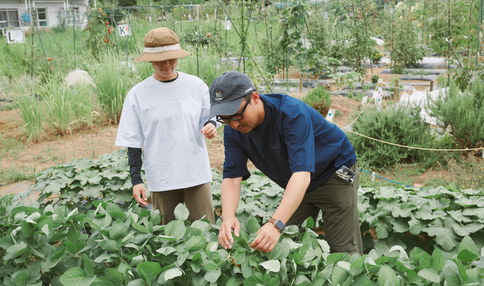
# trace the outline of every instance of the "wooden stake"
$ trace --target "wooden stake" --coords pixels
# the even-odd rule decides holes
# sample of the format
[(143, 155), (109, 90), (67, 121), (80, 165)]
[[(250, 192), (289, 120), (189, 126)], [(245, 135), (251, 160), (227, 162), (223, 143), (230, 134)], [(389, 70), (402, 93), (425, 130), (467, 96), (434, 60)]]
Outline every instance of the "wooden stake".
[(434, 91), (433, 90), (434, 85), (434, 81), (430, 81), (430, 92)]
[(299, 88), (299, 93), (302, 94), (303, 92), (303, 79), (304, 78), (300, 77)]

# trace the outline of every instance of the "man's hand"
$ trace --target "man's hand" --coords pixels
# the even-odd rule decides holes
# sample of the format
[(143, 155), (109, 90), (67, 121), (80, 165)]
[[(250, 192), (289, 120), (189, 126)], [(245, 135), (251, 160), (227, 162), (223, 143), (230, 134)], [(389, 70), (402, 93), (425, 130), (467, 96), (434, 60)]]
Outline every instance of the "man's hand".
[(202, 134), (207, 138), (209, 139), (213, 139), (217, 133), (217, 130), (215, 126), (211, 123), (207, 124), (201, 129)]
[(231, 217), (227, 219), (225, 218), (224, 218), (219, 232), (218, 239), (221, 246), (225, 249), (231, 249), (234, 242), (232, 235), (232, 230), (234, 231), (234, 235), (239, 238), (240, 228), (240, 224), (237, 218), (235, 217)]
[(145, 185), (142, 183), (141, 183), (134, 186), (133, 187), (133, 196), (138, 203), (144, 206), (147, 206), (147, 199)]
[(281, 233), (276, 229), (272, 223), (268, 222), (263, 226), (259, 229), (258, 234), (256, 238), (250, 245), (250, 247), (256, 250), (267, 253), (273, 250), (279, 240)]

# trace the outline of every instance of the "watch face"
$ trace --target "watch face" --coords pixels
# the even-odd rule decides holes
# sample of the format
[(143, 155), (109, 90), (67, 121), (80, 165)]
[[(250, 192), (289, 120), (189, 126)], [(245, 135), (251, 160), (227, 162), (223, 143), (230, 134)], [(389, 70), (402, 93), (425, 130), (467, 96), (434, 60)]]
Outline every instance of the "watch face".
[(285, 227), (285, 225), (281, 220), (277, 220), (274, 224), (277, 228), (278, 229), (281, 231), (283, 231)]

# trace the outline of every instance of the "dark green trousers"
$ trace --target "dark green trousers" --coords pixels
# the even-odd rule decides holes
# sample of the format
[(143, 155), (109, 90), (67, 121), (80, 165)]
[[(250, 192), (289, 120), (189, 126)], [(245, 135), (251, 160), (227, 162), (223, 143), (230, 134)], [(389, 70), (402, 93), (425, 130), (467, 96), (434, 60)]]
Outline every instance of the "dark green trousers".
[(300, 225), (309, 217), (313, 217), (315, 222), (321, 209), (322, 211), (325, 233), (325, 239), (329, 244), (331, 253), (340, 252), (363, 254), (362, 240), (357, 206), (358, 202), (358, 193), (360, 173), (359, 169), (356, 162), (351, 168), (356, 174), (353, 184), (339, 177), (336, 173), (326, 182), (320, 187), (305, 195), (302, 202), (287, 224), (290, 225)]

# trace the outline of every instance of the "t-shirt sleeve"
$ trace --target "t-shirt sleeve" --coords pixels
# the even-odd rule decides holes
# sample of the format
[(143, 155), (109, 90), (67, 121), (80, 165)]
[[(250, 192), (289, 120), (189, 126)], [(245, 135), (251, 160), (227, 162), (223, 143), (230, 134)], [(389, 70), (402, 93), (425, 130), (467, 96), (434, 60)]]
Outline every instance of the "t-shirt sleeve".
[(247, 167), (247, 158), (239, 144), (237, 144), (235, 139), (233, 136), (233, 130), (228, 130), (231, 127), (225, 126), (224, 131), (224, 140), (225, 156), (225, 160), (223, 168), (223, 178), (235, 178), (242, 177), (244, 181), (250, 177), (250, 173)]
[(140, 120), (140, 108), (136, 103), (134, 99), (134, 92), (130, 91), (127, 96), (124, 104), (118, 129), (115, 145), (118, 146), (125, 147), (142, 148), (144, 141), (144, 136)]
[(302, 171), (315, 172), (315, 151), (314, 132), (312, 122), (310, 116), (301, 112), (296, 113), (296, 115), (286, 115), (282, 120), (282, 128), (283, 139), (287, 146), (288, 157), (289, 161), (289, 167), (292, 173)]

